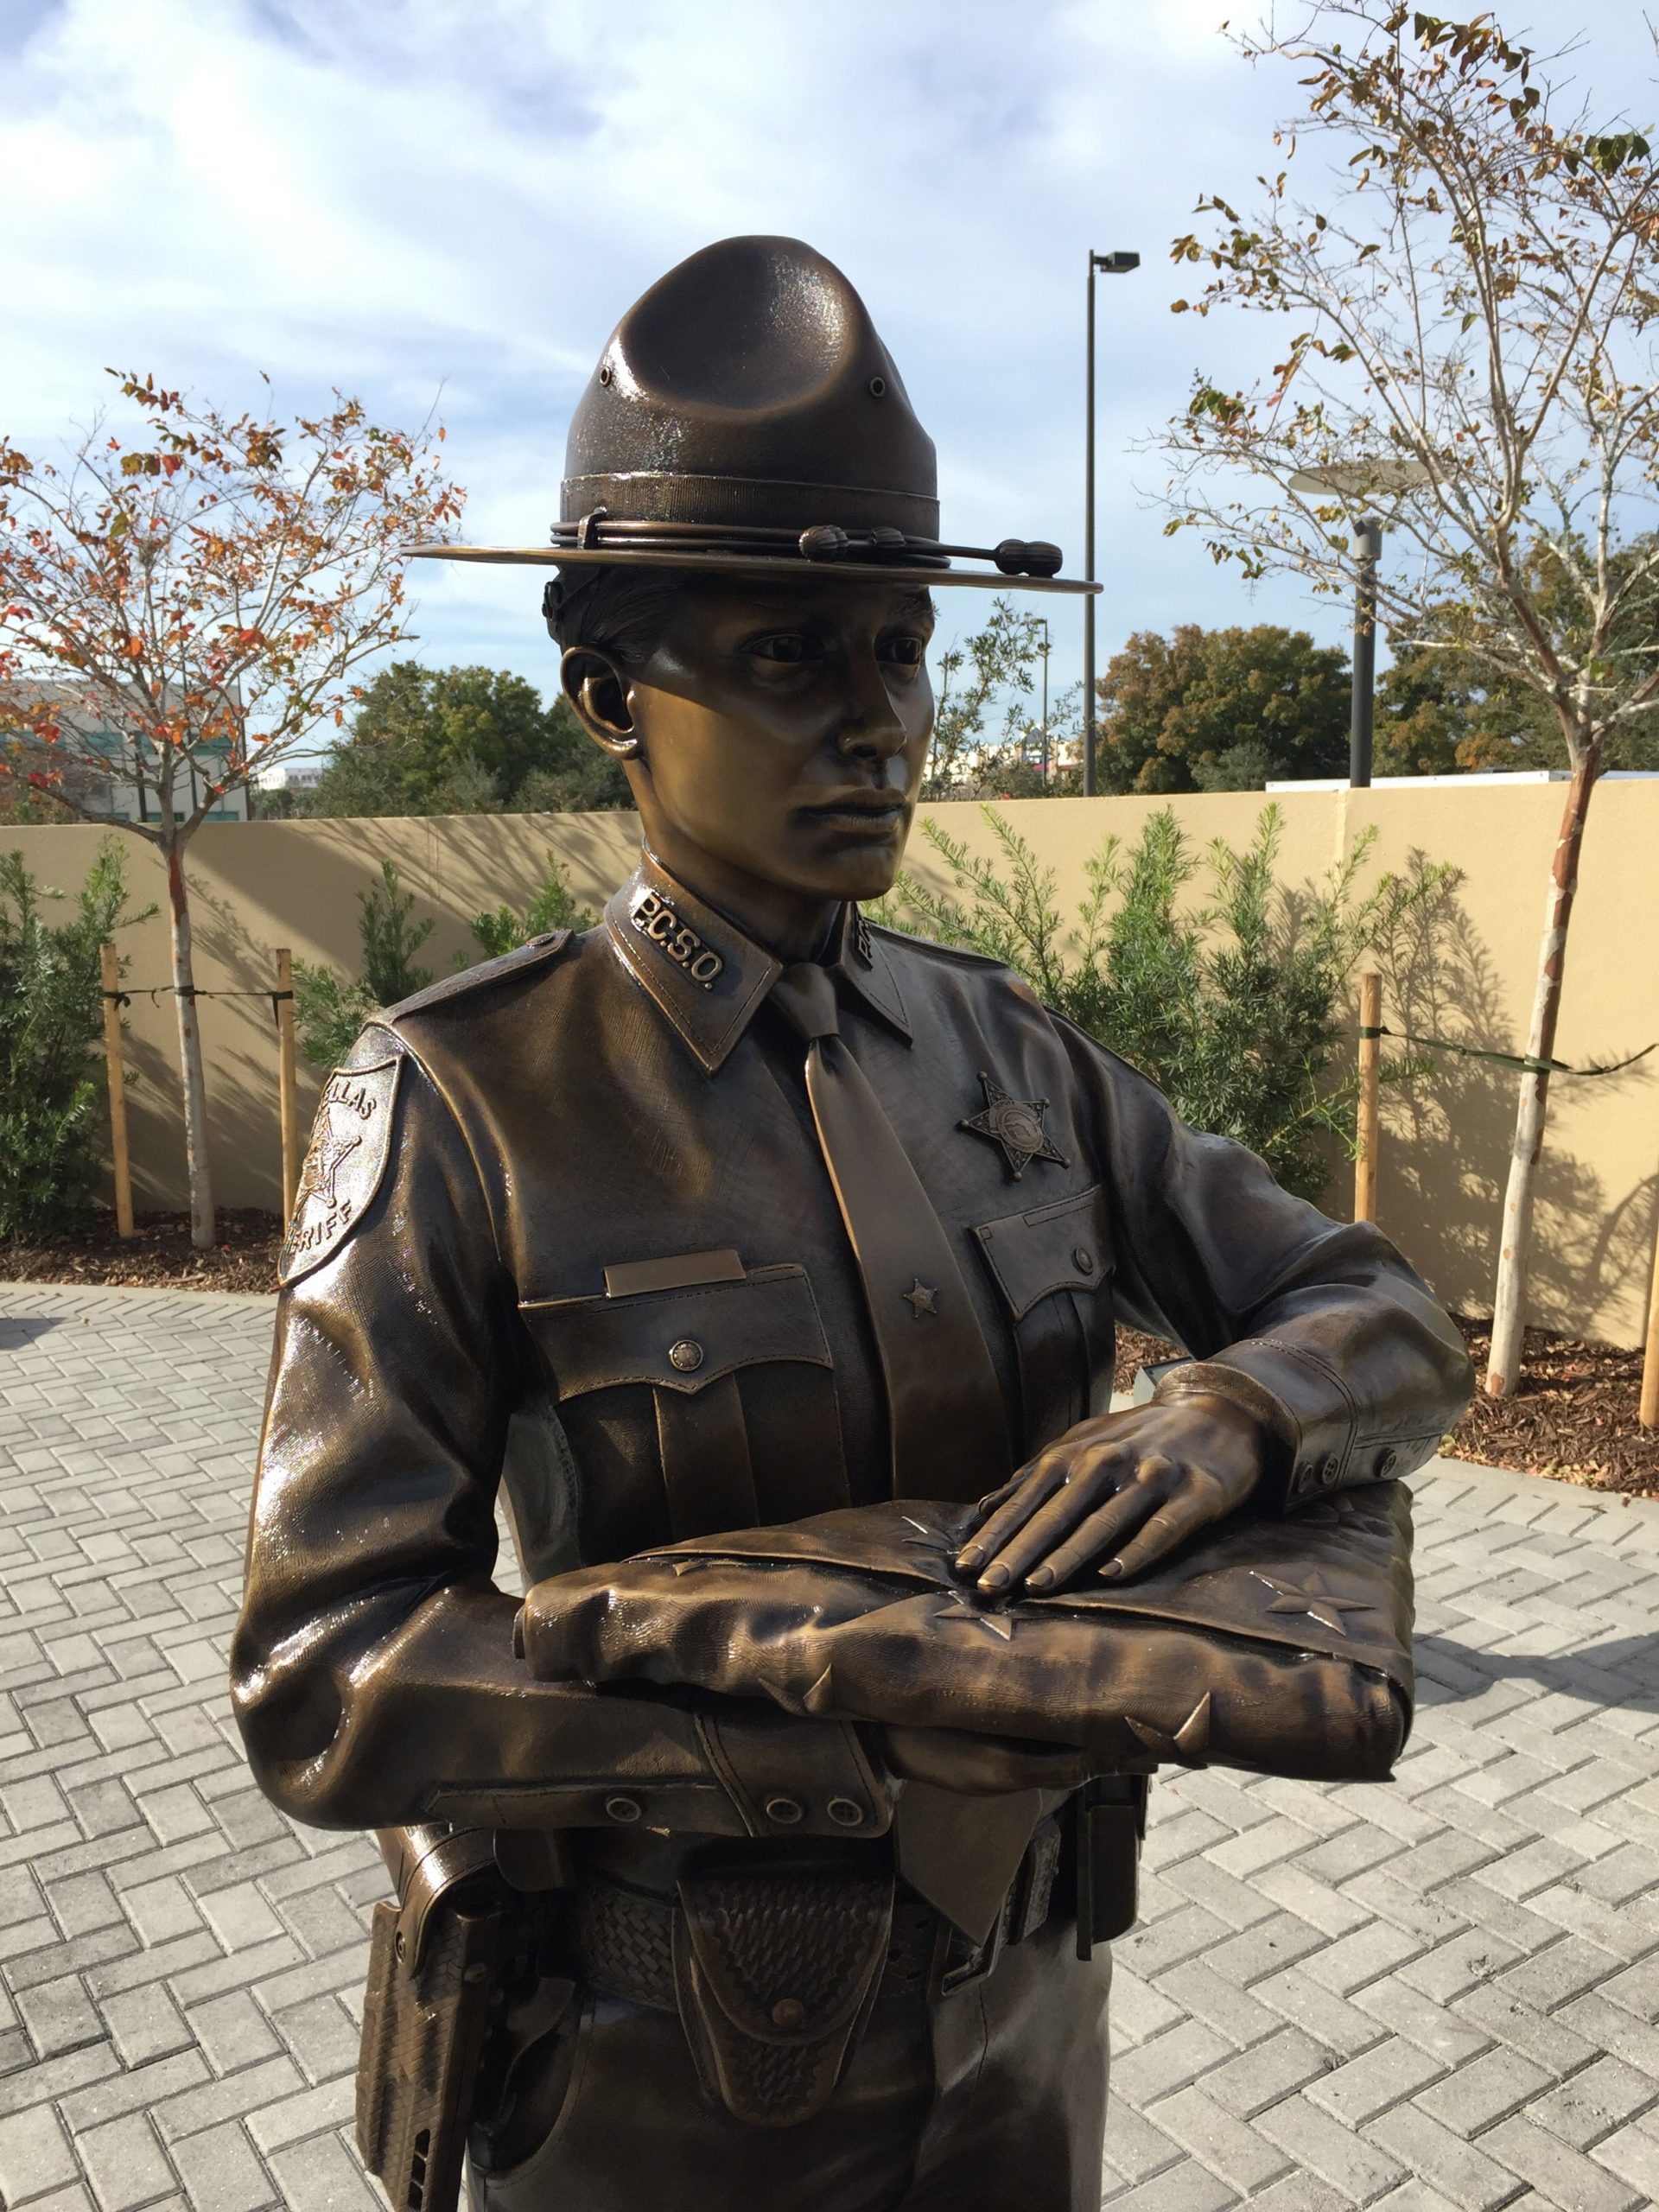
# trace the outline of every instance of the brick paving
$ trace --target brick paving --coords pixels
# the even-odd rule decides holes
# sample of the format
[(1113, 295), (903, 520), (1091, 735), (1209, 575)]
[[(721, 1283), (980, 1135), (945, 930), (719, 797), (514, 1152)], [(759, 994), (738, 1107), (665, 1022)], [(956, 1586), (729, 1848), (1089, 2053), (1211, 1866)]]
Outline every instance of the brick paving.
[[(1421, 1711), (1396, 1786), (1341, 1790), (1211, 1772), (1165, 1778), (1155, 1790), (1141, 1926), (1119, 1946), (1105, 2203), (1144, 2212), (1522, 2208), (1529, 2212), (1633, 2212), (1659, 2197), (1659, 1510), (1444, 1462), (1418, 1481)], [(32, 2211), (352, 2212), (380, 2203), (350, 2147), (352, 2075), (369, 1909), (385, 1885), (369, 1840), (293, 1827), (251, 1788), (223, 1687), (271, 1315), (264, 1300), (3, 1285), (0, 1304), (0, 2203)]]

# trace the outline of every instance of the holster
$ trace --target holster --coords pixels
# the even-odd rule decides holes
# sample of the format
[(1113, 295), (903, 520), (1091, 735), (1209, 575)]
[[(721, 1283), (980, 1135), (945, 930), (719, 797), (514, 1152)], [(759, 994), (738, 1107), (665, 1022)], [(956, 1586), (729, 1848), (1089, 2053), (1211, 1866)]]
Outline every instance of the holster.
[(356, 2088), (357, 2140), (365, 2167), (382, 2181), (394, 2212), (454, 2212), (463, 2171), (467, 2134), (489, 2030), (499, 2003), (512, 1911), (508, 1891), (494, 1875), (492, 1834), (435, 1825), (378, 1834), (399, 1897), (375, 1906)]
[(673, 1930), (673, 1982), (681, 2020), (704, 2090), (737, 2119), (752, 2126), (784, 2128), (811, 2118), (827, 2104), (855, 2050), (876, 1997), (891, 1936), (894, 1893), (893, 1875), (883, 1870), (743, 1871), (715, 1864), (681, 1874)]
[(1096, 1944), (1116, 1939), (1132, 1928), (1137, 1915), (1139, 1859), (1145, 1835), (1150, 1781), (1149, 1774), (1100, 1777), (1085, 1784), (1071, 1801), (1075, 1870), (1077, 1957), (1086, 1961)]

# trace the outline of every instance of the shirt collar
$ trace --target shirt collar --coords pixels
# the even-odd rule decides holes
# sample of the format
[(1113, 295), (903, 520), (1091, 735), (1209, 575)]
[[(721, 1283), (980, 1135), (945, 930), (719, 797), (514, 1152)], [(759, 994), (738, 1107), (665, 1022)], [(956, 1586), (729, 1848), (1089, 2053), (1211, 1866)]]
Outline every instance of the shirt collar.
[[(604, 924), (614, 949), (636, 982), (648, 993), (709, 1074), (719, 1070), (783, 970), (783, 963), (677, 880), (647, 851), (631, 878), (605, 907)], [(853, 906), (843, 907), (835, 955), (825, 963), (843, 991), (854, 994), (909, 1043), (912, 1033), (887, 948)]]

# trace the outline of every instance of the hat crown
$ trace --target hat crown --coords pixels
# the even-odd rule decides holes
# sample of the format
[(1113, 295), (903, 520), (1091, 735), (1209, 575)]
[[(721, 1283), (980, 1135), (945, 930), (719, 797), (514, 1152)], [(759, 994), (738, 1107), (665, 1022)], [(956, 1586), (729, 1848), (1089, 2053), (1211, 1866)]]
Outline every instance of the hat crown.
[[(726, 239), (691, 255), (653, 285), (620, 321), (575, 411), (569, 435), (562, 519), (573, 522), (601, 504), (619, 519), (768, 521), (799, 530), (818, 523), (892, 524), (931, 535), (938, 528), (936, 453), (862, 301), (842, 271), (807, 244), (785, 237), (753, 236)], [(849, 507), (847, 492), (867, 494)]]

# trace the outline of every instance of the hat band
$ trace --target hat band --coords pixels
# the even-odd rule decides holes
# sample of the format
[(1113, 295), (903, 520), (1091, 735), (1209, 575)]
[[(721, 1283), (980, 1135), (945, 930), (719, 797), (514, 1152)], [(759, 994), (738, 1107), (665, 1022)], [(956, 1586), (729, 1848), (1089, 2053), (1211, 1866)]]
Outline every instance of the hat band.
[(938, 498), (874, 487), (663, 472), (639, 472), (566, 478), (562, 487), (561, 523), (572, 524), (601, 505), (614, 521), (746, 525), (798, 531), (830, 519), (850, 528), (886, 527), (922, 538), (937, 538), (940, 519)]

